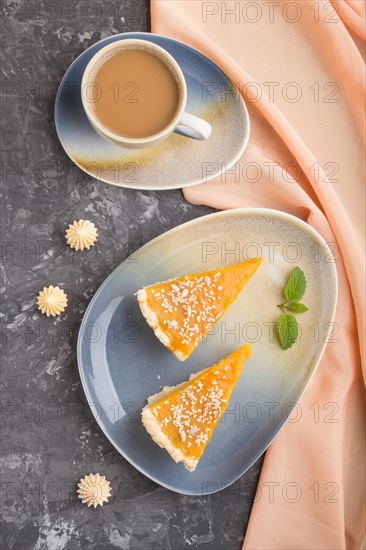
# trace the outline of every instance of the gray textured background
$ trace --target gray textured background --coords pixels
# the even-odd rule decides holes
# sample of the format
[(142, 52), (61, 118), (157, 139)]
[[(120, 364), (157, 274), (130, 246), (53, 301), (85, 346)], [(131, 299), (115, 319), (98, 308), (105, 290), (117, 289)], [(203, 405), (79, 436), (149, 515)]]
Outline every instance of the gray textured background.
[[(37, 2), (14, 0), (3, 3), (2, 95), (1, 99), (3, 132), (1, 149), (2, 191), (2, 317), (1, 409), (2, 455), (1, 499), (2, 507), (2, 548), (15, 549), (172, 549), (195, 548), (236, 550), (240, 548), (250, 512), (260, 468), (260, 461), (231, 488), (209, 497), (185, 497), (161, 488), (138, 472), (117, 453), (100, 431), (89, 410), (80, 382), (76, 363), (75, 348), (80, 321), (91, 298), (104, 279), (125, 257), (155, 236), (180, 223), (208, 213), (210, 209), (187, 204), (180, 191), (142, 192), (120, 189), (99, 183), (73, 166), (58, 143), (53, 120), (53, 107), (57, 87), (67, 67), (78, 54), (100, 39), (119, 32), (149, 30), (149, 6), (147, 0)], [(103, 473), (112, 481), (113, 495), (109, 504), (94, 511), (81, 504), (75, 496), (77, 480), (91, 471)], [(100, 230), (97, 248), (82, 254), (72, 253), (64, 244), (64, 231), (67, 224), (78, 218), (92, 219)], [(36, 311), (35, 298), (40, 288), (48, 284), (60, 285), (67, 291), (70, 306), (60, 320), (47, 319)]]

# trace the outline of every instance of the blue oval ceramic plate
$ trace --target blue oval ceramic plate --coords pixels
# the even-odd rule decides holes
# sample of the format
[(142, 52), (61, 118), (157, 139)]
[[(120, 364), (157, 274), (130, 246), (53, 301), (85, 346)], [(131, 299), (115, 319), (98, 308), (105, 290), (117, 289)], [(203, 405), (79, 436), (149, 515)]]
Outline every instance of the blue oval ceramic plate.
[[(223, 72), (205, 56), (187, 45), (166, 37), (148, 33), (124, 33), (105, 38), (89, 48), (74, 61), (67, 71), (61, 83), (57, 94), (55, 106), (55, 124), (60, 141), (67, 154), (79, 167), (90, 175), (104, 182), (124, 187), (139, 189), (169, 189), (180, 188), (201, 183), (219, 175), (233, 165), (241, 156), (247, 144), (249, 136), (249, 119), (246, 107), (235, 87)], [(207, 120), (212, 126), (212, 133), (208, 141), (197, 141), (173, 133), (169, 138), (157, 145), (148, 149), (134, 150), (122, 148), (105, 140), (96, 133), (88, 121), (82, 106), (80, 89), (82, 76), (86, 66), (95, 53), (114, 41), (136, 38), (153, 42), (164, 48), (176, 59), (184, 74), (187, 85), (187, 111)]]
[[(78, 361), (81, 378), (87, 399), (102, 430), (119, 452), (139, 470), (158, 483), (179, 493), (200, 495), (215, 492), (231, 484), (247, 470), (269, 445), (300, 398), (314, 373), (331, 333), (337, 297), (337, 277), (334, 261), (326, 244), (317, 232), (301, 220), (281, 212), (262, 209), (239, 209), (209, 215), (184, 224), (160, 236), (144, 246), (119, 266), (100, 287), (87, 309), (80, 330), (78, 345)], [(160, 391), (163, 385), (173, 386), (187, 379), (191, 373), (204, 369), (233, 351), (245, 342), (252, 343), (252, 354), (233, 393), (227, 410), (216, 430), (195, 472), (190, 473), (153, 442), (141, 423), (140, 414), (148, 396)], [(227, 265), (259, 255), (264, 258), (263, 264), (228, 310), (216, 328), (185, 362), (179, 362), (156, 338), (141, 314), (134, 293), (143, 286), (185, 274)], [(278, 317), (282, 287), (294, 265), (302, 268), (309, 283), (303, 300), (310, 310), (298, 316), (302, 335), (290, 350), (282, 351), (273, 333), (273, 324)]]

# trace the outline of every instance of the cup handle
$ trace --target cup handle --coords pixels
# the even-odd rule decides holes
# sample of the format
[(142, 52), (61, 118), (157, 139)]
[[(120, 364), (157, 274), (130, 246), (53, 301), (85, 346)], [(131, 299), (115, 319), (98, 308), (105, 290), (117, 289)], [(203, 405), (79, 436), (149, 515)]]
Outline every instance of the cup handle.
[(175, 129), (175, 132), (181, 135), (192, 138), (198, 140), (206, 140), (211, 136), (212, 128), (210, 124), (202, 119), (196, 116), (186, 112), (184, 112), (180, 119), (178, 124)]

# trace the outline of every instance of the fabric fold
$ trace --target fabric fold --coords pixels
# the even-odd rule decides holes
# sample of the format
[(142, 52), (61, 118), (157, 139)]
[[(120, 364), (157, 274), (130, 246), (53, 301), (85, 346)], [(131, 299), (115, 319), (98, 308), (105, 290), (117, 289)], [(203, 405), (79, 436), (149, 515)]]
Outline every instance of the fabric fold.
[[(365, 320), (364, 299), (365, 265), (364, 217), (365, 69), (361, 54), (350, 33), (362, 38), (365, 24), (364, 8), (357, 1), (331, 0), (265, 3), (259, 0), (248, 3), (230, 2), (206, 2), (202, 0), (153, 0), (151, 4), (152, 31), (180, 40), (202, 52), (219, 65), (239, 88), (247, 104), (251, 121), (250, 142), (239, 163), (241, 169), (253, 163), (259, 167), (260, 178), (253, 183), (244, 170), (238, 183), (230, 172), (204, 184), (184, 189), (184, 196), (191, 202), (221, 209), (240, 207), (268, 207), (288, 212), (308, 222), (320, 232), (334, 252), (339, 279), (339, 297), (336, 318), (337, 335), (327, 347), (317, 372), (301, 402), (302, 417), (298, 423), (288, 422), (267, 451), (251, 516), (244, 542), (245, 549), (360, 549), (364, 543), (365, 481), (365, 396), (361, 360), (364, 348)], [(288, 93), (290, 89), (299, 91), (297, 101)], [(299, 500), (294, 499), (292, 491), (299, 491)], [(258, 100), (254, 90), (262, 91)]]

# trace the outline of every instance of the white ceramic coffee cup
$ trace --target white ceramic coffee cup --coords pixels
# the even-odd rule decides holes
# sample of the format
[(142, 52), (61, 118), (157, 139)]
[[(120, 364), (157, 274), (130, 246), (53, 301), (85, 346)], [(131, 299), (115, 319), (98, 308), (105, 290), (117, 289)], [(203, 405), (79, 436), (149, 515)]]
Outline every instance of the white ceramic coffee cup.
[[(174, 132), (184, 136), (198, 140), (205, 140), (209, 138), (212, 129), (209, 123), (192, 114), (185, 112), (187, 97), (187, 87), (183, 73), (176, 61), (168, 52), (159, 46), (148, 41), (135, 39), (127, 39), (114, 42), (99, 50), (89, 62), (84, 72), (81, 84), (81, 93), (83, 108), (93, 128), (104, 138), (120, 146), (136, 149), (149, 147), (165, 139)], [(90, 97), (88, 91), (93, 84), (97, 72), (103, 63), (112, 55), (125, 49), (139, 49), (153, 54), (166, 64), (177, 82), (179, 93), (179, 98), (175, 115), (167, 126), (161, 131), (153, 135), (141, 138), (130, 138), (114, 132), (104, 126), (95, 114), (93, 107), (93, 101)]]

